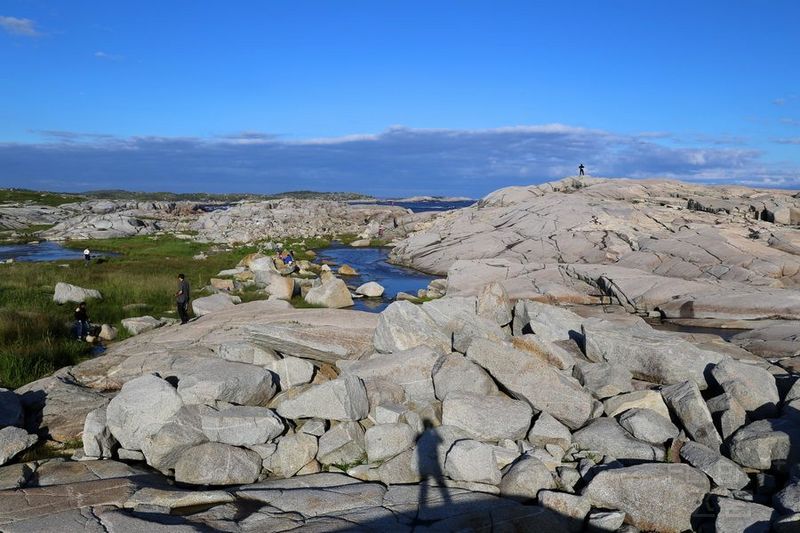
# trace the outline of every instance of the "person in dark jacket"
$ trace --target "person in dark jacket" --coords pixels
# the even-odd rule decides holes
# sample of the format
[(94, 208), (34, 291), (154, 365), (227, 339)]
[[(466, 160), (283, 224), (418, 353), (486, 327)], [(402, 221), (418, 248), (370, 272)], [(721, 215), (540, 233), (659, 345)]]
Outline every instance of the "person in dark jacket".
[(81, 302), (75, 310), (74, 313), (76, 335), (78, 340), (83, 340), (89, 333), (89, 320), (85, 302)]
[(176, 301), (178, 314), (182, 325), (187, 323), (189, 319), (188, 312), (188, 306), (190, 295), (190, 289), (189, 284), (185, 279), (185, 275), (182, 273), (178, 275), (178, 290), (176, 293)]

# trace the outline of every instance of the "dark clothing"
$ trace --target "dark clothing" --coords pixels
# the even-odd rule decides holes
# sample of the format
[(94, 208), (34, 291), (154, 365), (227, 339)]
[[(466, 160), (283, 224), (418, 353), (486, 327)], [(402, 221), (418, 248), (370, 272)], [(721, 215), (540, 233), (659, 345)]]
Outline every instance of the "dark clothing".
[(579, 167), (579, 175), (582, 176), (584, 175), (584, 165), (581, 164)]
[(176, 296), (177, 311), (182, 324), (187, 323), (189, 319), (188, 312), (188, 304), (190, 297), (190, 290), (189, 283), (184, 279), (179, 281), (178, 286), (178, 293)]
[(190, 296), (190, 289), (189, 284), (185, 279), (179, 281), (178, 288), (179, 291), (176, 297), (176, 302), (185, 304), (188, 303)]
[(82, 339), (88, 335), (90, 331), (88, 313), (86, 308), (76, 307), (74, 314), (75, 324), (74, 329), (74, 333), (79, 340)]
[(177, 310), (182, 324), (186, 324), (189, 320), (188, 310), (188, 306), (187, 302), (177, 302)]

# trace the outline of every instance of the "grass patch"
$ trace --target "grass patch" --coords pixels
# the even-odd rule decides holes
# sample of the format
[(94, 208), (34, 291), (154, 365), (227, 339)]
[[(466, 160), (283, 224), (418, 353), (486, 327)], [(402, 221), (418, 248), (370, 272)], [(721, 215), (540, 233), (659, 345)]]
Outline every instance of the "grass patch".
[[(89, 356), (89, 346), (71, 338), (74, 304), (58, 305), (52, 301), (54, 286), (59, 281), (99, 290), (103, 296), (103, 300), (90, 300), (86, 303), (92, 323), (109, 323), (118, 327), (121, 340), (127, 336), (120, 323), (123, 318), (150, 314), (157, 317), (174, 314), (174, 296), (177, 273), (184, 273), (192, 288), (194, 298), (218, 271), (232, 267), (246, 254), (255, 251), (255, 247), (244, 247), (226, 251), (214, 251), (214, 245), (190, 242), (166, 236), (157, 238), (145, 237), (74, 242), (68, 245), (98, 251), (113, 251), (121, 254), (84, 266), (82, 260), (39, 263), (14, 263), (0, 266), (0, 386), (12, 389), (50, 374), (59, 368), (77, 363)], [(206, 260), (195, 260), (191, 257), (201, 252), (209, 254)], [(251, 301), (260, 298), (254, 291), (242, 298)], [(144, 308), (124, 308), (130, 304), (144, 304)]]
[(86, 199), (85, 197), (78, 195), (36, 191), (23, 189), (0, 189), (0, 203), (31, 203), (39, 205), (53, 206), (57, 206), (68, 203), (78, 202)]
[(290, 300), (290, 304), (295, 308), (324, 308), (324, 306), (313, 304), (307, 302), (300, 296), (295, 296)]

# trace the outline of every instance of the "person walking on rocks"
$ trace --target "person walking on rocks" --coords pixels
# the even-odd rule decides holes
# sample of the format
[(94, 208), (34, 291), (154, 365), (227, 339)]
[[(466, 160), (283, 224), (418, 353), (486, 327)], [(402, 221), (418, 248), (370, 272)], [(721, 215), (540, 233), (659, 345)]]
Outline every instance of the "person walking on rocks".
[(188, 306), (190, 295), (190, 288), (189, 284), (185, 279), (185, 275), (182, 273), (178, 275), (178, 290), (176, 293), (176, 301), (178, 314), (182, 325), (187, 323), (189, 319), (188, 312)]
[(579, 176), (584, 176), (584, 170), (585, 168), (583, 164), (581, 163), (578, 168), (579, 168)]

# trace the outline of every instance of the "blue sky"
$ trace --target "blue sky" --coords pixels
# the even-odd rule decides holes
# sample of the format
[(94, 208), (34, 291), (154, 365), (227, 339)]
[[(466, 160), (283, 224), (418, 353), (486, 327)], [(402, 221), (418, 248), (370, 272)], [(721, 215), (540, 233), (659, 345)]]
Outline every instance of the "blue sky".
[(594, 176), (671, 177), (695, 181), (800, 188), (800, 72), (798, 68), (800, 3), (793, 0), (677, 2), (625, 1), (521, 2), (348, 1), (126, 2), (3, 0), (0, 11), (0, 185), (75, 191), (104, 188), (145, 190), (274, 192), (293, 189), (351, 190), (389, 196), (420, 193), (482, 195), (501, 186), (535, 183), (570, 175), (581, 161)]

